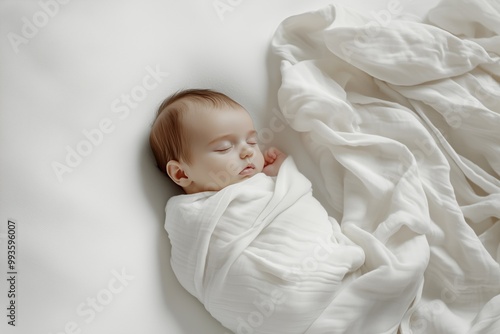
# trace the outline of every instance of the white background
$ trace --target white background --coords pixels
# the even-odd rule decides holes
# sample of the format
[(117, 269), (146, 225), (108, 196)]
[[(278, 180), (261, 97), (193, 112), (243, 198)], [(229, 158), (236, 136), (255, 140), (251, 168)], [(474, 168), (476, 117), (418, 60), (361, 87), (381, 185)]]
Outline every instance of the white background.
[[(155, 167), (147, 140), (156, 107), (168, 95), (182, 88), (212, 88), (226, 93), (245, 106), (255, 119), (258, 128), (267, 128), (277, 106), (276, 95), (280, 82), (279, 65), (268, 49), (274, 32), (284, 18), (333, 3), (347, 4), (377, 15), (388, 8), (389, 1), (328, 1), (324, 0), (218, 1), (232, 8), (218, 16), (212, 0), (166, 1), (70, 1), (63, 5), (53, 0), (26, 1), (0, 1), (0, 218), (2, 278), (7, 270), (5, 236), (8, 218), (18, 221), (16, 328), (6, 325), (7, 286), (5, 278), (0, 282), (1, 333), (63, 333), (75, 323), (81, 333), (225, 333), (225, 329), (209, 316), (201, 304), (178, 284), (170, 268), (168, 237), (163, 228), (164, 208), (167, 199), (178, 191)], [(104, 119), (112, 130), (101, 138), (71, 171), (58, 176), (53, 167), (55, 163), (67, 164), (68, 147), (76, 150), (86, 138), (83, 132), (95, 130)], [(309, 165), (296, 135), (287, 129), (273, 135), (273, 144), (296, 156), (299, 167), (314, 181), (314, 167)], [(123, 96), (139, 90), (149, 72), (147, 68), (169, 73), (126, 114), (115, 113), (113, 108), (125, 106)], [(422, 15), (432, 2), (402, 1), (404, 11)], [(76, 310), (90, 310), (89, 301), (93, 298), (106, 302), (92, 320)], [(119, 292), (113, 271), (124, 272), (133, 278)]]

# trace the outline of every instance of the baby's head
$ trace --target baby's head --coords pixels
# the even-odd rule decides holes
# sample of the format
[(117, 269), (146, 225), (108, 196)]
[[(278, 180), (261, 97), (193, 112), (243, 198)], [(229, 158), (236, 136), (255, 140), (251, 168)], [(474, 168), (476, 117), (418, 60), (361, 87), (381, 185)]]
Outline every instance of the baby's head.
[(165, 173), (188, 194), (206, 191), (217, 191), (231, 184), (236, 183), (263, 171), (264, 159), (257, 142), (257, 134), (250, 116), (242, 106), (222, 93), (209, 90), (184, 90), (169, 97), (160, 105), (150, 133), (150, 144), (158, 166), (161, 171)]

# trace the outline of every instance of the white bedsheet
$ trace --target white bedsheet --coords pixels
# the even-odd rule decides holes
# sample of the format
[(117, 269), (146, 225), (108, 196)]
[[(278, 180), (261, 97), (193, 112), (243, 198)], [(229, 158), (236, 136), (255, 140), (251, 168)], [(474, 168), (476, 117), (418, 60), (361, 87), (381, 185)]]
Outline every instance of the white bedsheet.
[[(278, 114), (277, 92), (280, 83), (279, 60), (269, 54), (270, 41), (280, 22), (287, 17), (322, 7), (332, 2), (328, 0), (222, 1), (193, 0), (179, 1), (147, 0), (73, 1), (53, 0), (0, 0), (0, 208), (0, 333), (162, 333), (226, 333), (225, 329), (213, 319), (197, 300), (184, 291), (174, 276), (169, 264), (170, 246), (163, 228), (165, 203), (177, 190), (155, 168), (147, 142), (149, 127), (156, 107), (165, 96), (181, 88), (206, 87), (223, 91), (246, 106), (263, 132), (262, 140), (265, 145), (274, 144), (296, 157), (297, 166), (313, 181), (315, 194), (328, 207), (327, 196), (316, 166), (310, 159), (296, 132), (285, 126)], [(6, 245), (8, 218), (18, 223), (17, 238), (16, 328), (6, 324), (8, 298)], [(382, 20), (389, 9), (387, 1), (342, 0), (333, 2), (352, 6)], [(402, 11), (421, 15), (437, 1), (400, 0)], [(460, 19), (452, 25), (471, 32), (476, 25), (461, 26)], [(489, 238), (484, 244), (496, 245), (497, 239)], [(338, 216), (338, 210), (329, 206), (330, 214)]]
[(500, 59), (498, 51), (500, 28), (500, 4), (492, 1), (445, 1), (429, 13), (430, 22), (422, 23), (392, 18), (381, 24), (368, 15), (337, 6), (289, 18), (280, 27), (273, 42), (274, 50), (281, 59), (282, 84), (279, 93), (279, 104), (291, 127), (302, 134), (303, 142), (320, 171), (329, 200), (337, 213), (344, 233), (365, 250), (367, 260), (363, 269), (367, 272), (342, 292), (345, 302), (333, 303), (327, 314), (310, 329), (310, 333), (382, 333), (396, 332), (388, 324), (406, 290), (403, 285), (423, 274), (423, 286), (417, 291), (413, 305), (400, 320), (402, 333), (497, 333), (500, 329), (500, 152)]

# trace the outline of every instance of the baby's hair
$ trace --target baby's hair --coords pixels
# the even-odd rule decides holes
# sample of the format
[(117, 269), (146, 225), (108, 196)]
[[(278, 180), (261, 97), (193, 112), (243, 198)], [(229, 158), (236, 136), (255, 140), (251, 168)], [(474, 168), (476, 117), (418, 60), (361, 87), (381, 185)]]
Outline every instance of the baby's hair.
[(182, 124), (183, 114), (191, 107), (190, 102), (203, 106), (215, 109), (227, 106), (232, 107), (241, 107), (241, 105), (227, 96), (219, 92), (208, 89), (188, 89), (179, 91), (166, 98), (159, 107), (152, 125), (149, 140), (158, 167), (162, 172), (167, 173), (166, 168), (166, 164), (171, 160), (190, 162), (190, 152), (187, 146), (187, 140), (188, 136)]

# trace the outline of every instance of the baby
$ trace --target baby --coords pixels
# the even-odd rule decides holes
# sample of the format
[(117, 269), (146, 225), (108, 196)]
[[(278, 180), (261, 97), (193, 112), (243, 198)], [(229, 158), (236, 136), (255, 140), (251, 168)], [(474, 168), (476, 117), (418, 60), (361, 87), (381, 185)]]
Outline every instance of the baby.
[(201, 302), (214, 318), (236, 333), (304, 333), (328, 306), (347, 278), (360, 267), (364, 260), (363, 250), (344, 237), (338, 224), (312, 195), (311, 182), (297, 170), (292, 158), (275, 148), (270, 148), (262, 154), (257, 141), (258, 137), (251, 118), (243, 107), (223, 94), (208, 90), (186, 90), (173, 95), (160, 106), (151, 131), (150, 142), (159, 168), (184, 190), (185, 194), (171, 197), (167, 203), (165, 225), (171, 244), (171, 267), (181, 285)]
[(263, 155), (258, 145), (257, 134), (250, 116), (244, 108), (232, 99), (221, 93), (210, 90), (197, 90), (193, 89), (179, 92), (166, 99), (159, 108), (150, 135), (150, 142), (158, 167), (188, 194), (206, 191), (218, 191), (229, 185), (236, 183), (262, 172), (269, 176), (276, 176), (280, 166), (287, 156), (276, 148), (269, 148)]

